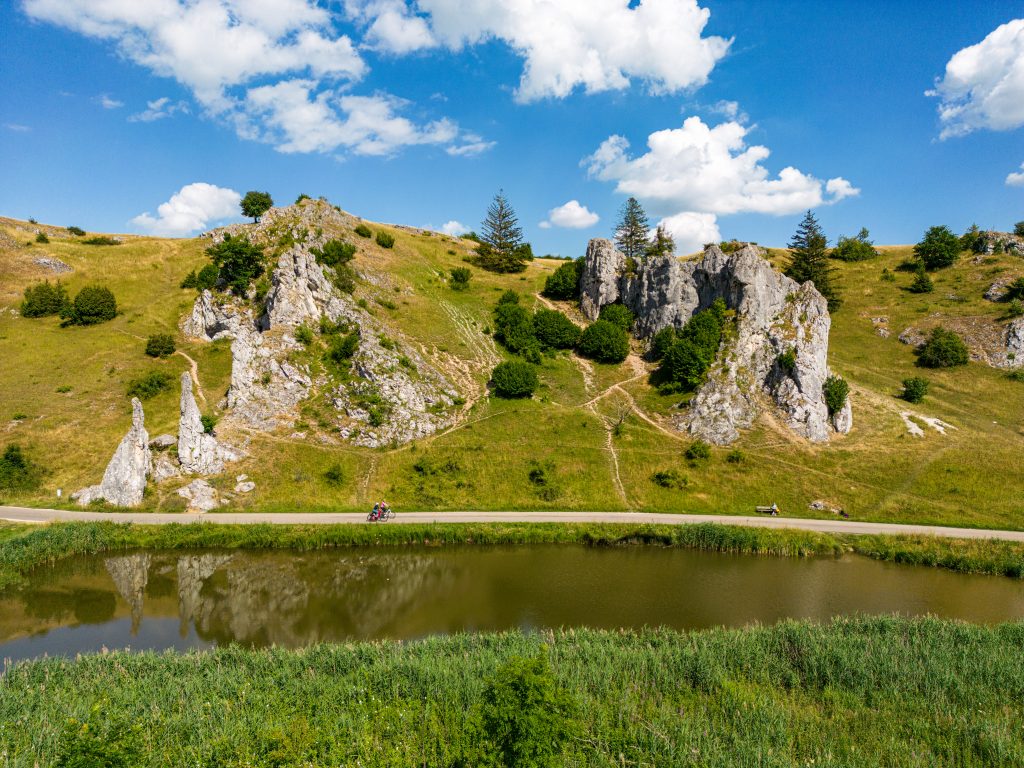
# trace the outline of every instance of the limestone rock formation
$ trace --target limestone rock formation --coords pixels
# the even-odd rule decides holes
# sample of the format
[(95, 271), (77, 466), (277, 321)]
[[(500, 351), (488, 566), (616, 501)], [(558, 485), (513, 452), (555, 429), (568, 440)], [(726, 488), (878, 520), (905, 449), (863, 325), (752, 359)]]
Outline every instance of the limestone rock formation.
[(272, 286), (266, 298), (265, 311), (260, 323), (262, 331), (277, 326), (297, 326), (307, 321), (318, 321), (323, 314), (334, 319), (346, 313), (344, 305), (324, 271), (306, 246), (294, 246), (281, 255), (271, 277)]
[[(750, 426), (769, 398), (791, 428), (814, 442), (827, 441), (834, 431), (848, 432), (852, 425), (852, 411), (847, 408), (831, 419), (824, 401), (823, 384), (829, 373), (827, 359), (830, 319), (826, 301), (811, 283), (799, 284), (775, 270), (754, 244), (727, 255), (716, 245), (709, 246), (698, 261), (684, 261), (669, 256), (651, 258), (639, 264), (629, 264), (607, 239), (590, 241), (581, 282), (581, 308), (588, 318), (595, 319), (604, 305), (619, 300), (636, 314), (635, 333), (644, 338), (667, 326), (682, 327), (693, 314), (720, 298), (736, 313), (735, 334), (723, 345), (706, 381), (694, 397), (686, 414), (677, 421), (678, 426), (713, 443), (726, 444), (738, 438), (738, 430)], [(782, 369), (777, 358), (791, 349), (797, 354), (793, 371)]]
[(239, 328), (246, 320), (245, 313), (229, 303), (217, 302), (210, 290), (205, 290), (197, 297), (192, 311), (186, 318), (181, 328), (187, 336), (208, 341), (226, 337), (234, 338)]
[(193, 394), (193, 384), (191, 376), (187, 371), (181, 374), (181, 387), (179, 429), (177, 444), (178, 448), (177, 453), (181, 469), (188, 474), (217, 474), (223, 470), (225, 459), (234, 459), (233, 455), (221, 447), (213, 436), (205, 432), (200, 412)]
[(149, 443), (150, 448), (156, 451), (164, 451), (177, 443), (177, 438), (173, 435), (165, 433), (152, 438)]
[(166, 453), (160, 453), (156, 458), (153, 465), (152, 478), (154, 482), (159, 483), (172, 478), (178, 477), (182, 474), (178, 464), (173, 461)]
[(188, 501), (188, 512), (207, 512), (219, 506), (220, 502), (217, 492), (206, 480), (198, 479), (177, 490), (177, 494)]
[(145, 486), (152, 469), (152, 457), (149, 445), (149, 438), (144, 425), (144, 414), (141, 402), (136, 398), (132, 398), (133, 415), (131, 427), (119, 445), (105, 471), (101, 484), (83, 489), (72, 495), (73, 499), (86, 506), (93, 501), (101, 499), (115, 506), (124, 507), (138, 506), (143, 500)]
[(1006, 363), (1005, 367), (1012, 368), (1016, 368), (1024, 366), (1024, 318), (1019, 318), (1008, 324), (1005, 331)]
[(979, 239), (975, 247), (975, 253), (990, 255), (1000, 252), (1024, 257), (1024, 237), (1009, 232), (986, 231), (979, 234)]

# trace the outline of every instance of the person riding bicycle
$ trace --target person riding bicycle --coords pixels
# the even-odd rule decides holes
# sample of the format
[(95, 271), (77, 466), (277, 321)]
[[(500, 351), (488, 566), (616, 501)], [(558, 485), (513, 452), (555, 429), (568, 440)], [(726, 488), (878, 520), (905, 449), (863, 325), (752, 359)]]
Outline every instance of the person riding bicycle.
[(372, 510), (370, 520), (374, 521), (378, 520), (383, 512), (383, 506), (384, 502), (382, 501), (376, 503)]

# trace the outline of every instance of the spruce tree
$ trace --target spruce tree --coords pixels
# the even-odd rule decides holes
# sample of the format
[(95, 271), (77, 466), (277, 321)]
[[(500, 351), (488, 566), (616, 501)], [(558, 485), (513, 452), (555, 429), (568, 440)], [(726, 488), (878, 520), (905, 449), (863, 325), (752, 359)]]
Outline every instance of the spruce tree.
[(614, 231), (614, 240), (620, 251), (628, 258), (638, 259), (646, 255), (648, 244), (648, 234), (649, 226), (646, 213), (640, 203), (635, 198), (631, 197), (623, 204), (620, 214), (620, 219)]
[(525, 269), (525, 263), (532, 255), (522, 241), (522, 231), (515, 213), (504, 194), (500, 189), (489, 206), (486, 219), (482, 223), (477, 262), (479, 266), (492, 271), (503, 272), (517, 272)]
[(812, 212), (808, 210), (788, 246), (791, 251), (789, 263), (785, 270), (785, 274), (799, 283), (811, 281), (828, 302), (828, 308), (830, 312), (839, 308), (841, 301), (834, 278), (835, 270), (830, 264), (828, 259), (827, 238)]
[(649, 243), (646, 243), (645, 256), (665, 256), (674, 254), (675, 250), (674, 238), (668, 232), (663, 224), (659, 224)]

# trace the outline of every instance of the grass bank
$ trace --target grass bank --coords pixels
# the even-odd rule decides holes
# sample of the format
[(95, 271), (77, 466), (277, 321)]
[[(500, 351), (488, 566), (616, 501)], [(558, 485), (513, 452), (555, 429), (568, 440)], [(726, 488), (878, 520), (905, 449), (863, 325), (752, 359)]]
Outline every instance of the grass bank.
[(362, 546), (545, 544), (580, 544), (592, 546), (646, 545), (671, 546), (708, 551), (777, 556), (836, 556), (850, 551), (882, 561), (944, 568), (963, 572), (1024, 578), (1024, 544), (986, 540), (961, 540), (919, 536), (842, 536), (798, 530), (750, 528), (707, 523), (688, 525), (640, 525), (579, 523), (443, 524), (366, 526), (362, 525), (253, 525), (197, 524), (137, 525), (101, 522), (97, 523), (57, 523), (39, 527), (0, 525), (0, 588), (14, 584), (31, 570), (73, 555), (136, 549), (292, 549), (301, 551)]
[(570, 734), (558, 763), (568, 766), (674, 765), (713, 766), (1000, 766), (1024, 764), (1024, 711), (1014, 703), (1024, 700), (1024, 623), (985, 627), (933, 619), (855, 618), (820, 625), (792, 622), (740, 630), (611, 632), (587, 630), (446, 636), (410, 643), (387, 642), (316, 646), (296, 651), (225, 648), (202, 654), (125, 654), (42, 660), (18, 665), (0, 679), (0, 753), (9, 767), (81, 764), (72, 759), (81, 753), (121, 755), (132, 766), (454, 765), (477, 748), (473, 729), (465, 727), (482, 705), (487, 678), (511, 658), (547, 654), (554, 682), (574, 704)]

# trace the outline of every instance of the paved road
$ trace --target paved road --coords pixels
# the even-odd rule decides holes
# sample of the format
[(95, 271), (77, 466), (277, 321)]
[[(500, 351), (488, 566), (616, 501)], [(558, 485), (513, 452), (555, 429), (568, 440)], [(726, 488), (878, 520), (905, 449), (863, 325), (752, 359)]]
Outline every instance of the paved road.
[[(561, 522), (689, 524), (706, 522), (753, 527), (797, 529), (829, 533), (862, 534), (902, 534), (975, 539), (993, 539), (1024, 542), (1024, 531), (1014, 531), (813, 519), (762, 516), (692, 515), (619, 512), (466, 512), (409, 512), (397, 514), (392, 523), (468, 523)], [(115, 513), (76, 511), (0, 506), (0, 520), (16, 522), (41, 523), (56, 521), (107, 521), (145, 524), (190, 523), (197, 522), (231, 524), (353, 524), (365, 522), (365, 515), (358, 513), (219, 513), (197, 514)]]

